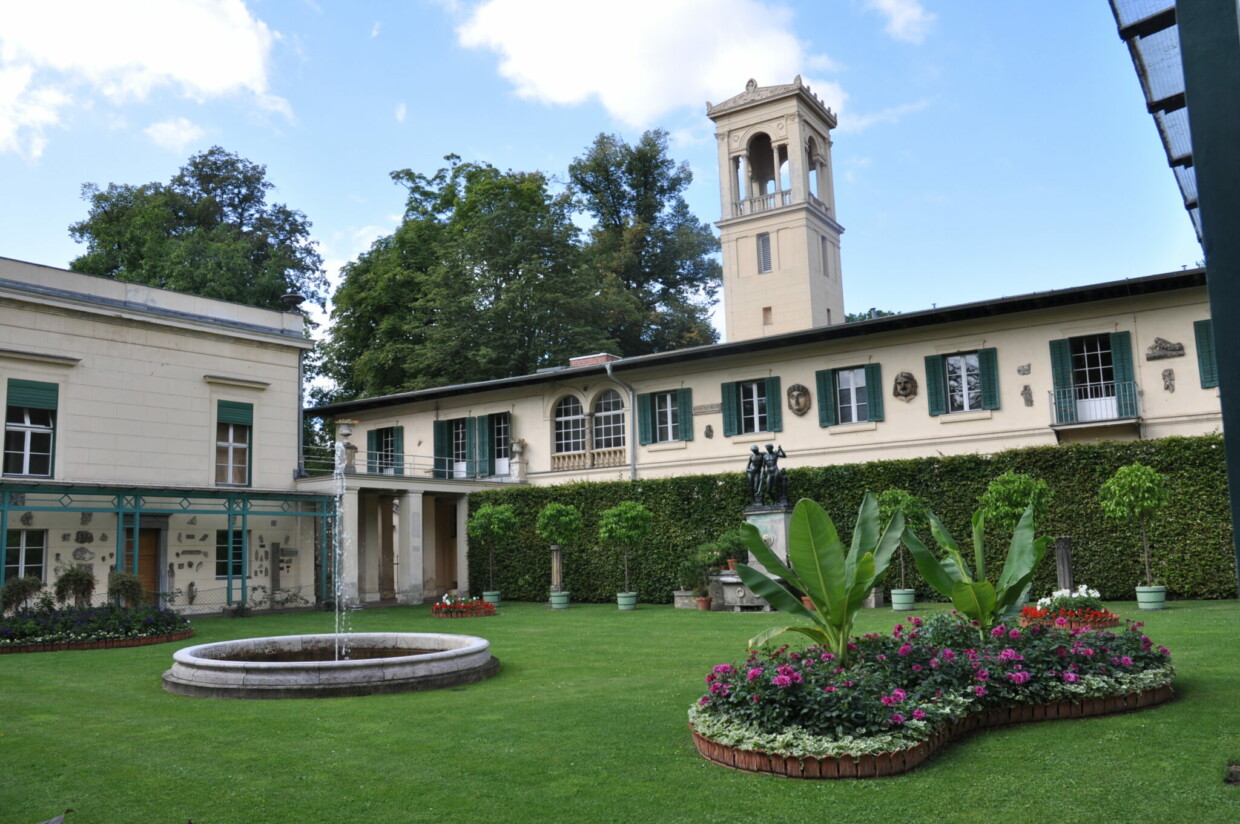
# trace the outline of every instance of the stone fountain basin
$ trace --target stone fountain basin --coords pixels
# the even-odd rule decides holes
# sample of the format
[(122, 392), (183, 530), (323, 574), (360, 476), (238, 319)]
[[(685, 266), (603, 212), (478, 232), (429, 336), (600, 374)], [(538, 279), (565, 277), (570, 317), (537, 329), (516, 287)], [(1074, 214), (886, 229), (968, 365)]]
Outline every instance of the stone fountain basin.
[(199, 697), (250, 699), (338, 697), (438, 689), (472, 683), (495, 675), (500, 662), (490, 654), (488, 640), (473, 636), (439, 633), (350, 633), (347, 646), (353, 650), (373, 650), (376, 656), (350, 660), (244, 660), (258, 658), (329, 657), (324, 651), (336, 648), (336, 634), (282, 636), (246, 639), (191, 646), (173, 653), (174, 665), (163, 674), (163, 688), (170, 693)]

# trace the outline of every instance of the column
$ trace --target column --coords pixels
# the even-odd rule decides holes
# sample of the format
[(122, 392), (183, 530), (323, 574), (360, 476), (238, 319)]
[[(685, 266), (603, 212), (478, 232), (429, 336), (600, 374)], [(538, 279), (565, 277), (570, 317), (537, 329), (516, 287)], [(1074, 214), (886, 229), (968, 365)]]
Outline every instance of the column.
[(422, 530), (423, 518), (423, 497), (421, 492), (407, 492), (399, 497), (396, 556), (397, 562), (396, 598), (400, 604), (420, 605), (424, 601), (423, 542)]
[(458, 591), (464, 593), (469, 592), (469, 573), (467, 559), (468, 540), (467, 535), (468, 509), (468, 497), (463, 495), (458, 500), (456, 508), (456, 556)]
[(360, 515), (358, 489), (346, 489), (341, 496), (339, 529), (341, 540), (341, 555), (339, 573), (339, 599), (342, 606), (356, 606), (359, 602), (359, 589), (358, 585), (360, 544), (359, 539)]

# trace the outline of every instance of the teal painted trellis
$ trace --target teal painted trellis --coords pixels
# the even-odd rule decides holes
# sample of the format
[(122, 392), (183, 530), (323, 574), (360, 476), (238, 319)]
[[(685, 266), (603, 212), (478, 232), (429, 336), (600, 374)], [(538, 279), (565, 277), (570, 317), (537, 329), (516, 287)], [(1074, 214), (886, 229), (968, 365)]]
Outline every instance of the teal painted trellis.
[[(238, 575), (232, 563), (227, 564), (227, 604), (245, 603), (248, 597), (249, 552), (248, 521), (251, 516), (272, 515), (318, 518), (321, 574), (319, 584), (319, 600), (326, 600), (330, 570), (328, 564), (329, 530), (337, 516), (336, 500), (331, 496), (206, 490), (180, 491), (143, 490), (71, 486), (0, 486), (0, 561), (6, 557), (11, 512), (106, 513), (115, 516), (115, 570), (137, 574), (140, 530), (131, 528), (142, 523), (142, 515), (222, 515), (227, 517), (229, 547), (233, 546), (234, 535), (240, 529), (242, 546), (242, 567)], [(5, 582), (5, 565), (0, 562), (0, 588)], [(132, 538), (126, 542), (126, 531)]]

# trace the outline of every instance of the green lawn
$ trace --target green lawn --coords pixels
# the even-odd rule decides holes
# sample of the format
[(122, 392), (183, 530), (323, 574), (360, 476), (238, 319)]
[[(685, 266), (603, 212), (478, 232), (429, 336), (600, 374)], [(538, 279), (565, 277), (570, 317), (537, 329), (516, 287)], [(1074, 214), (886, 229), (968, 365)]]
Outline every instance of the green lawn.
[[(33, 824), (73, 807), (70, 824), (102, 822), (509, 822), (979, 822), (1240, 822), (1240, 789), (1222, 783), (1229, 763), (1240, 762), (1240, 604), (1230, 602), (1173, 602), (1165, 612), (1145, 613), (1148, 635), (1172, 649), (1179, 671), (1176, 702), (1143, 712), (1107, 718), (1039, 723), (984, 733), (960, 742), (907, 776), (865, 781), (801, 782), (734, 772), (698, 758), (686, 730), (685, 709), (702, 693), (709, 666), (741, 657), (747, 637), (781, 620), (779, 615), (707, 613), (644, 605), (631, 614), (595, 604), (554, 612), (539, 604), (508, 604), (493, 618), (448, 622), (430, 619), (428, 607), (371, 610), (354, 614), (355, 630), (451, 631), (484, 635), (503, 664), (496, 678), (462, 688), (404, 695), (286, 701), (240, 701), (177, 697), (161, 691), (160, 676), (177, 646), (251, 636), (329, 632), (332, 618), (324, 613), (197, 621), (197, 638), (180, 644), (116, 650), (0, 656), (0, 821)], [(887, 631), (897, 616), (889, 610), (862, 610), (857, 631)], [(1138, 616), (1134, 602), (1107, 605), (1127, 617)]]

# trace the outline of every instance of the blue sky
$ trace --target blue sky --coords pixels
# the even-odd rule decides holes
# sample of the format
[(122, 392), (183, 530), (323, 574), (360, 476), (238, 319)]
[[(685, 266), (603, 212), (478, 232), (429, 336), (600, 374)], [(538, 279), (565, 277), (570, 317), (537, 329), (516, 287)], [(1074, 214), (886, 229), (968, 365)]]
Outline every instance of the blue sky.
[(541, 170), (560, 178), (600, 131), (636, 140), (647, 127), (671, 132), (674, 157), (690, 162), (695, 175), (689, 205), (706, 222), (720, 219), (715, 140), (704, 106), (741, 92), (751, 76), (761, 85), (789, 83), (798, 73), (840, 117), (833, 150), (846, 308), (904, 311), (1181, 269), (1202, 258), (1106, 0), (803, 0), (631, 0), (622, 4), (552, 0), (317, 0), (44, 0), (0, 5), (0, 256), (63, 267), (84, 249), (69, 238), (67, 227), (87, 214), (81, 184), (166, 182), (190, 155), (216, 144), (267, 167), (275, 199), (307, 214), (333, 279), (338, 268), (396, 226), (404, 194), (388, 174), (402, 167), (433, 174), (448, 153), (517, 170)]

